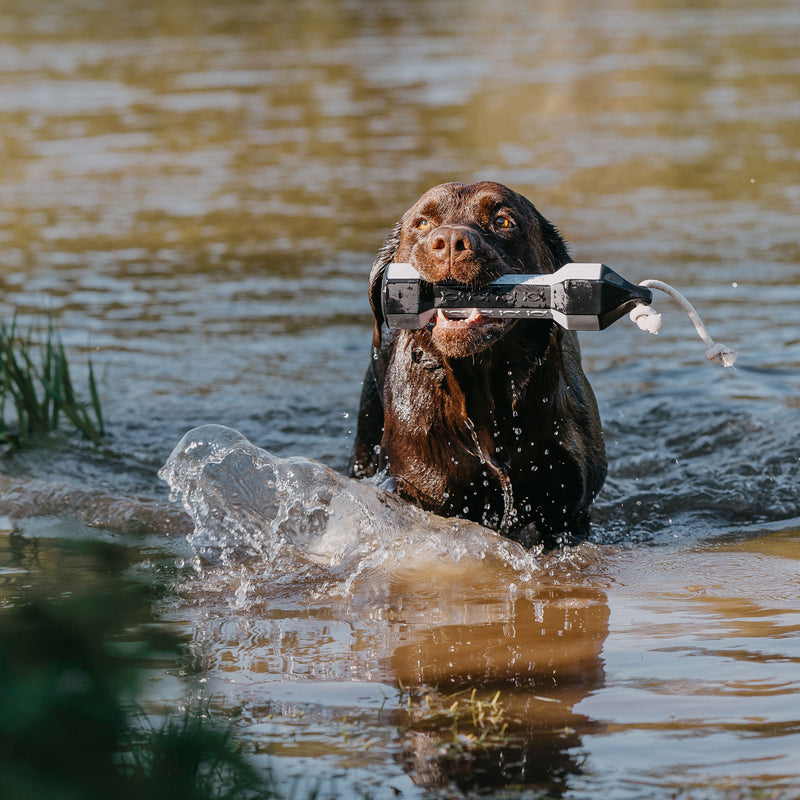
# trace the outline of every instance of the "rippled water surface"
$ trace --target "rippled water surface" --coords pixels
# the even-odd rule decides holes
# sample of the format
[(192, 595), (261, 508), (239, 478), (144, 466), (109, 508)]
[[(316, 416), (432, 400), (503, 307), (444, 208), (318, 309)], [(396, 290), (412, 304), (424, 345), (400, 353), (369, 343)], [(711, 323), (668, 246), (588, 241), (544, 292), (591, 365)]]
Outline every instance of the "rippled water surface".
[[(71, 547), (89, 540), (120, 549), (131, 573), (170, 577), (160, 616), (189, 643), (185, 664), (149, 670), (144, 701), (152, 709), (203, 699), (233, 723), (246, 753), (288, 793), (369, 796), (735, 797), (800, 795), (800, 402), (800, 243), (800, 10), (795, 3), (679, 2), (359, 2), (49, 2), (6, 3), (0, 26), (0, 307), (25, 322), (53, 316), (81, 379), (89, 353), (98, 374), (109, 436), (99, 451), (62, 432), (0, 463), (2, 605), (15, 606), (29, 593), (105, 587), (101, 566)], [(567, 238), (576, 261), (603, 261), (633, 281), (656, 277), (678, 286), (697, 305), (714, 337), (740, 351), (732, 370), (710, 364), (684, 313), (657, 297), (665, 327), (656, 338), (625, 321), (581, 337), (585, 365), (598, 397), (610, 458), (609, 478), (598, 500), (592, 541), (560, 554), (526, 553), (476, 525), (430, 518), (372, 487), (343, 479), (372, 328), (365, 283), (374, 252), (397, 217), (428, 187), (444, 180), (498, 179), (527, 195)]]

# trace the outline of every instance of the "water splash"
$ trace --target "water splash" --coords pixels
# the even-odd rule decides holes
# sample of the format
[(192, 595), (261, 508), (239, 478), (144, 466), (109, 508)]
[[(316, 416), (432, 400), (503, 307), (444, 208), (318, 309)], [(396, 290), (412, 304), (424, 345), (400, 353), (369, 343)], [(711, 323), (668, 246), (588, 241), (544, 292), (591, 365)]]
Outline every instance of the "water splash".
[(358, 578), (368, 575), (374, 587), (376, 573), (400, 574), (436, 564), (459, 565), (467, 570), (478, 563), (509, 571), (509, 585), (529, 582), (543, 569), (536, 551), (530, 551), (490, 530), (467, 520), (442, 518), (417, 508), (371, 482), (352, 480), (313, 460), (301, 457), (279, 458), (249, 442), (240, 432), (222, 426), (208, 425), (188, 431), (158, 474), (170, 485), (172, 500), (180, 499), (195, 527), (188, 539), (195, 553), (194, 568), (201, 574), (210, 567), (220, 567), (238, 578), (236, 604), (243, 604), (253, 582), (275, 586), (282, 581), (314, 575), (318, 592), (348, 594)]

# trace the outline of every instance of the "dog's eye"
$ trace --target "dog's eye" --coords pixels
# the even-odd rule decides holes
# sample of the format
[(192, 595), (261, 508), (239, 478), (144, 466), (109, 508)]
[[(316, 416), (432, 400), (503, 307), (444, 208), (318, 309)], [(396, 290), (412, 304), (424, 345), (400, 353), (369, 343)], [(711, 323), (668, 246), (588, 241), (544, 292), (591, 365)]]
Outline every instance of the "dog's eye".
[(429, 228), (430, 224), (429, 220), (423, 218), (416, 222), (414, 227), (418, 230), (425, 230)]
[(498, 228), (503, 229), (507, 229), (512, 228), (514, 224), (511, 219), (504, 215), (498, 215), (494, 220), (494, 225)]

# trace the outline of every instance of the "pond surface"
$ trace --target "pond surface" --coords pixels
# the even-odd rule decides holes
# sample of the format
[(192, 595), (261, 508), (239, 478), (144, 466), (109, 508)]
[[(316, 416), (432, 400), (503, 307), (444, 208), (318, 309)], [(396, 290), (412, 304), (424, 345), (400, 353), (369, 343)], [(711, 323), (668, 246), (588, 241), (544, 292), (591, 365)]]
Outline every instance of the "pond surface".
[[(160, 618), (188, 641), (187, 663), (148, 669), (142, 702), (154, 710), (203, 700), (234, 724), (244, 749), (285, 791), (347, 797), (725, 797), (796, 796), (800, 788), (800, 241), (800, 7), (786, 0), (758, 5), (722, 0), (694, 4), (615, 0), (596, 6), (580, 2), (271, 2), (50, 2), (7, 2), (0, 26), (0, 280), (3, 319), (56, 320), (80, 380), (89, 354), (99, 377), (109, 437), (98, 451), (63, 433), (3, 459), (0, 469), (3, 605), (13, 607), (34, 590), (50, 596), (107, 585), (102, 565), (62, 549), (90, 539), (122, 549), (132, 572), (170, 576)], [(623, 320), (601, 333), (581, 334), (584, 362), (600, 404), (611, 464), (590, 543), (556, 554), (523, 553), (482, 528), (420, 515), (372, 487), (343, 480), (372, 329), (365, 283), (373, 255), (396, 218), (427, 188), (445, 180), (498, 179), (526, 195), (564, 233), (576, 261), (603, 261), (631, 280), (657, 278), (678, 286), (696, 304), (714, 337), (740, 351), (732, 370), (710, 364), (685, 315), (659, 296), (665, 328), (654, 338)]]

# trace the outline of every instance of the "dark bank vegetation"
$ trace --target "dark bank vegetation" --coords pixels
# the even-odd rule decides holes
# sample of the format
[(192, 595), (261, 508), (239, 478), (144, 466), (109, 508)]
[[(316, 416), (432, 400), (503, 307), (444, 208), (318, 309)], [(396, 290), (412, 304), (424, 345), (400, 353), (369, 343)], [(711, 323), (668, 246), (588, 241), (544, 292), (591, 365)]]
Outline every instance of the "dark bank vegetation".
[(97, 566), (95, 585), (70, 587), (48, 568), (55, 559), (34, 541), (11, 542), (8, 569), (26, 567), (51, 572), (43, 592), (5, 582), (0, 612), (0, 797), (46, 800), (129, 800), (144, 798), (151, 800), (244, 800), (274, 797), (269, 774), (254, 769), (236, 743), (230, 721), (216, 718), (204, 707), (175, 710), (151, 709), (148, 715), (139, 698), (146, 669), (179, 668), (185, 647), (176, 635), (159, 624), (151, 606), (161, 592), (130, 580), (124, 573), (125, 555), (102, 543), (59, 543), (58, 549), (77, 548)]

